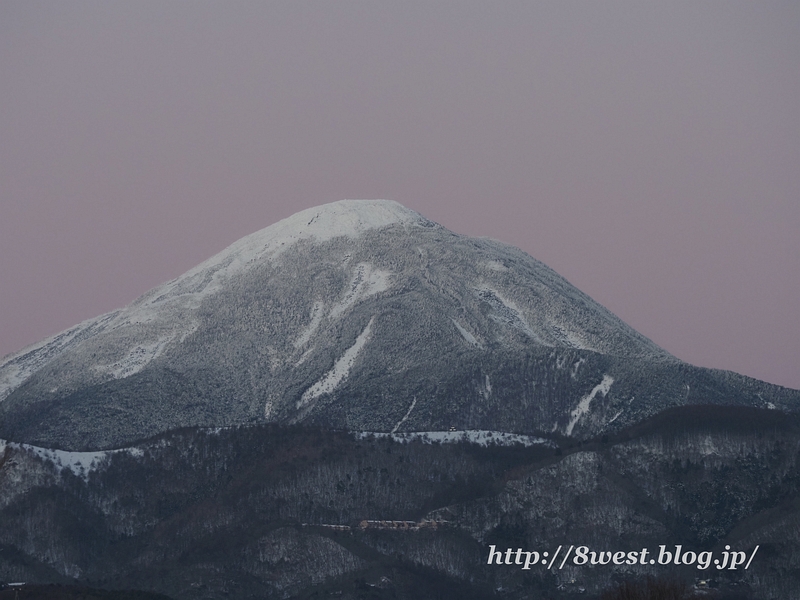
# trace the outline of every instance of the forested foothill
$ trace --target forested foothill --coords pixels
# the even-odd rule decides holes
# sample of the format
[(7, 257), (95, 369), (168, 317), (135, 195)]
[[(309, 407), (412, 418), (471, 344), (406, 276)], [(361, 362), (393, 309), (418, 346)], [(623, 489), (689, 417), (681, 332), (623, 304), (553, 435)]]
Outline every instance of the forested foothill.
[[(561, 598), (584, 597), (627, 598), (621, 585), (644, 585), (648, 578), (674, 578), (694, 594), (697, 579), (712, 581), (703, 597), (786, 598), (800, 586), (800, 565), (792, 550), (799, 543), (800, 418), (777, 411), (741, 407), (693, 406), (672, 409), (615, 434), (581, 442), (557, 436), (537, 445), (486, 446), (467, 443), (433, 444), (299, 426), (264, 425), (215, 429), (186, 428), (135, 443), (134, 450), (110, 453), (86, 472), (57, 467), (26, 446), (6, 444), (0, 466), (0, 581), (83, 585), (96, 589), (138, 589), (178, 598)], [(693, 551), (761, 548), (748, 571), (711, 571), (655, 565), (575, 567), (549, 570), (485, 564), (490, 543), (502, 548), (553, 549), (560, 544), (583, 544), (599, 550), (626, 550), (680, 544)], [(436, 524), (419, 527), (363, 526), (365, 520)]]

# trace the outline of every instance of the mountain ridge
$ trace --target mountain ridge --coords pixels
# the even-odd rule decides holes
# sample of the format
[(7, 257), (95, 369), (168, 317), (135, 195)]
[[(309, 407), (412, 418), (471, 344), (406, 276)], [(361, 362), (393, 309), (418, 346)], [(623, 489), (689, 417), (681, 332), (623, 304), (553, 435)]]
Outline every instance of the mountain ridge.
[[(800, 473), (797, 460), (799, 416), (746, 407), (684, 406), (665, 411), (615, 435), (584, 441), (562, 439), (557, 449), (547, 445), (479, 445), (466, 440), (450, 444), (428, 444), (419, 439), (401, 443), (385, 436), (358, 436), (326, 428), (269, 424), (221, 430), (184, 429), (162, 434), (125, 451), (109, 453), (84, 471), (42, 450), (10, 444), (0, 450), (1, 576), (13, 573), (13, 581), (89, 581), (108, 588), (138, 587), (180, 598), (246, 598), (363, 597), (345, 590), (361, 578), (388, 579), (386, 599), (430, 597), (405, 590), (396, 568), (425, 568), (436, 579), (465, 586), (477, 597), (529, 598), (532, 590), (551, 598), (593, 597), (612, 582), (646, 576), (676, 576), (692, 583), (697, 576), (732, 586), (738, 598), (787, 598), (796, 596)], [(761, 549), (750, 570), (698, 570), (692, 563), (675, 569), (660, 565), (572, 565), (563, 570), (506, 568), (487, 564), (488, 548), (554, 548), (565, 542), (601, 549), (682, 548), (693, 552)], [(469, 597), (459, 589), (446, 588), (442, 598)]]

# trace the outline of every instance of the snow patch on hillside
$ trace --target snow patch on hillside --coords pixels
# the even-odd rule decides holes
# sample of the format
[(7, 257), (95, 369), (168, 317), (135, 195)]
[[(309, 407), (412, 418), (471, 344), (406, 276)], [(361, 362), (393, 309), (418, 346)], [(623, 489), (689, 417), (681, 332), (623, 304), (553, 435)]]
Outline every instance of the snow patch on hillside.
[(471, 345), (478, 348), (482, 348), (481, 344), (477, 340), (474, 336), (463, 327), (461, 326), (459, 322), (452, 318), (451, 320), (465, 341), (466, 341)]
[(596, 351), (593, 347), (586, 343), (582, 337), (572, 331), (569, 331), (563, 324), (555, 323), (551, 321), (549, 325), (552, 331), (553, 337), (565, 346), (577, 349)]
[(387, 290), (390, 286), (390, 273), (376, 268), (372, 265), (367, 263), (361, 263), (356, 266), (353, 277), (343, 297), (338, 304), (333, 307), (330, 312), (331, 318), (337, 318), (355, 303), (368, 297)]
[(413, 410), (415, 406), (417, 401), (416, 397), (414, 397), (406, 413), (402, 419), (398, 422), (392, 430), (391, 432), (393, 435), (408, 418)]
[(357, 338), (354, 344), (337, 360), (332, 369), (325, 374), (325, 376), (305, 391), (297, 405), (298, 409), (305, 405), (312, 400), (324, 394), (332, 392), (347, 376), (361, 350), (369, 339), (371, 330), (375, 317), (372, 317), (366, 327)]
[(497, 290), (487, 287), (482, 287), (475, 290), (481, 301), (488, 303), (492, 310), (490, 317), (492, 320), (517, 329), (538, 342), (542, 343), (541, 339), (536, 335), (530, 325), (517, 305), (511, 301), (503, 297)]
[(295, 367), (298, 367), (304, 363), (307, 359), (313, 352), (315, 348), (316, 347), (312, 346), (305, 351), (295, 363)]
[(577, 349), (594, 351), (596, 350), (585, 342), (579, 336), (572, 332), (565, 332), (565, 341), (567, 345)]
[(580, 368), (586, 361), (585, 357), (580, 357), (573, 365), (571, 370), (570, 375), (573, 380), (575, 379)]
[(174, 335), (169, 335), (148, 343), (144, 343), (138, 344), (131, 348), (124, 358), (111, 364), (96, 367), (96, 370), (110, 374), (115, 379), (121, 379), (132, 375), (139, 372), (151, 361), (161, 355), (169, 343), (174, 339)]
[(602, 381), (593, 388), (591, 392), (582, 398), (575, 409), (571, 413), (569, 422), (565, 430), (565, 435), (571, 436), (574, 427), (582, 416), (586, 414), (592, 401), (599, 392), (605, 397), (607, 395), (614, 380), (610, 375), (604, 375)]
[[(110, 375), (115, 379), (122, 379), (138, 373), (152, 361), (162, 355), (166, 348), (174, 343), (180, 344), (200, 326), (196, 320), (189, 323), (174, 323), (171, 330), (165, 331), (156, 339), (147, 339), (134, 344), (123, 357), (110, 363), (96, 365), (92, 367), (97, 372)], [(140, 339), (145, 336), (135, 329), (130, 335), (131, 341), (136, 340), (137, 334)], [(112, 322), (111, 330), (116, 328)], [(164, 320), (163, 314), (160, 319)]]
[(316, 331), (322, 321), (324, 304), (320, 301), (315, 301), (312, 307), (309, 324), (306, 326), (295, 341), (294, 346), (299, 349), (305, 345)]
[(418, 440), (425, 444), (467, 442), (485, 447), (493, 445), (508, 446), (519, 444), (528, 447), (536, 445), (543, 445), (554, 446), (553, 442), (540, 437), (495, 431), (483, 430), (455, 430), (453, 431), (432, 431), (399, 433), (375, 432), (355, 432), (356, 438), (362, 440), (373, 436), (377, 438), (390, 438), (394, 441), (405, 443)]
[(508, 267), (501, 262), (496, 260), (489, 260), (484, 263), (484, 265), (487, 269), (493, 271), (498, 272), (509, 271)]
[(107, 464), (110, 456), (119, 453), (127, 453), (135, 457), (142, 457), (145, 453), (139, 448), (133, 447), (113, 450), (89, 452), (74, 452), (40, 447), (28, 444), (0, 440), (0, 453), (4, 450), (6, 446), (23, 450), (32, 453), (45, 461), (52, 463), (54, 467), (60, 470), (65, 468), (70, 470), (75, 475), (87, 482), (90, 473)]

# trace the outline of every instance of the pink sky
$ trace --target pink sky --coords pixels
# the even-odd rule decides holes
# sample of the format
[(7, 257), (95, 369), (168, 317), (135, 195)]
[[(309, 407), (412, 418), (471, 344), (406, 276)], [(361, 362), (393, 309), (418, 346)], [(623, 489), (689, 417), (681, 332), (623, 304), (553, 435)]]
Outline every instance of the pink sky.
[(523, 248), (676, 356), (693, 364), (730, 370), (800, 389), (800, 2), (477, 2), (351, 2), (39, 2), (6, 0), (0, 8), (0, 355), (13, 352), (78, 322), (126, 304), (155, 285), (175, 277), (241, 237), (304, 208), (345, 198), (392, 198), (459, 233), (493, 237)]

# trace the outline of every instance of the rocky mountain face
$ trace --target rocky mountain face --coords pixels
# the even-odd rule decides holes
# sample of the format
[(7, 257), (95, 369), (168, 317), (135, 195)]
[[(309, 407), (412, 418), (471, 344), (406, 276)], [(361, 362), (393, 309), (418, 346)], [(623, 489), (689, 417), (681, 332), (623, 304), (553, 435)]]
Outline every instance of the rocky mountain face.
[[(530, 445), (404, 442), (390, 437), (360, 436), (318, 428), (268, 425), (210, 430), (185, 428), (115, 452), (75, 453), (49, 451), (22, 444), (8, 444), (0, 452), (0, 580), (65, 582), (77, 580), (93, 587), (148, 590), (177, 598), (576, 598), (594, 597), (616, 580), (654, 575), (706, 581), (721, 593), (707, 598), (794, 598), (800, 586), (800, 503), (800, 417), (771, 410), (705, 406), (676, 408), (610, 436), (587, 442), (565, 439)], [(560, 546), (583, 546), (609, 558), (602, 564), (533, 565), (488, 563), (491, 548), (553, 553)], [(708, 569), (698, 570), (696, 559), (680, 566), (639, 561), (644, 547), (657, 559), (661, 546), (671, 553), (680, 545), (684, 563), (708, 551)], [(726, 549), (750, 555), (758, 548), (748, 569), (716, 569), (709, 557), (724, 558)], [(638, 552), (636, 564), (608, 562), (615, 551)]]
[(494, 241), (458, 235), (391, 201), (341, 201), (302, 212), (245, 238), (180, 277), (149, 292), (127, 307), (88, 321), (4, 360), (0, 367), (0, 437), (75, 451), (116, 447), (181, 426), (223, 426), (269, 422), (318, 424), (351, 431), (419, 431), (457, 429), (501, 430), (528, 434), (555, 433), (580, 439), (615, 431), (671, 406), (720, 403), (795, 410), (800, 403), (800, 393), (733, 374), (692, 367), (675, 359), (539, 262), (515, 248)]

